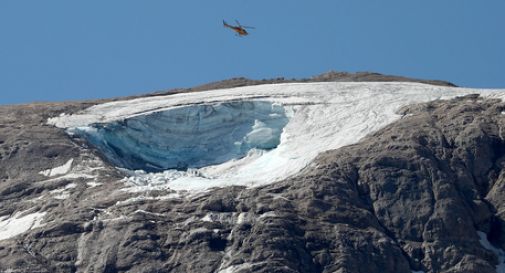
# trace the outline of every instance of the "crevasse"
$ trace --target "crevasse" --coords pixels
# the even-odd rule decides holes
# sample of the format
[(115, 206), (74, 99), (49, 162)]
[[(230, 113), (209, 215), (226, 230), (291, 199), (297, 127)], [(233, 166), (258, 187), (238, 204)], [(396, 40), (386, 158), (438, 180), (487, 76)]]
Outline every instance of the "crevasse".
[(252, 149), (272, 149), (279, 145), (281, 133), (288, 120), (284, 108), (279, 104), (263, 101), (231, 101), (211, 104), (188, 105), (150, 114), (135, 116), (119, 121), (92, 124), (87, 126), (74, 128), (73, 133), (83, 137), (102, 152), (108, 160), (120, 167), (135, 170), (143, 170), (149, 172), (166, 170), (171, 169), (184, 170), (188, 168), (198, 168), (218, 164), (243, 157)]

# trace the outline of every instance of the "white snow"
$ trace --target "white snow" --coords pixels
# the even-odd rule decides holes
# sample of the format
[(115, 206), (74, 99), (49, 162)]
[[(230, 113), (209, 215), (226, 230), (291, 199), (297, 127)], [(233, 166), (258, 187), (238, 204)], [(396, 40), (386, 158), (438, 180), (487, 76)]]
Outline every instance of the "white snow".
[(252, 220), (250, 214), (246, 212), (242, 212), (238, 215), (237, 224), (249, 223)]
[(270, 211), (265, 213), (264, 213), (259, 216), (258, 219), (259, 220), (266, 218), (274, 218), (279, 216), (275, 213), (276, 212)]
[(58, 189), (53, 190), (49, 192), (52, 196), (52, 197), (56, 199), (61, 200), (67, 199), (70, 195), (70, 192), (67, 190), (75, 188), (78, 186), (74, 183), (69, 183), (71, 184), (67, 184), (64, 188)]
[(243, 270), (249, 269), (253, 266), (252, 265), (251, 263), (242, 263), (244, 264), (233, 265), (219, 271), (218, 273), (239, 273)]
[(69, 159), (64, 165), (50, 169), (45, 170), (40, 172), (39, 173), (46, 176), (51, 177), (65, 174), (71, 170), (73, 159)]
[[(137, 172), (131, 171), (126, 179), (133, 191), (138, 191), (167, 188), (197, 192), (214, 187), (223, 187), (233, 185), (256, 186), (281, 180), (296, 174), (322, 152), (358, 142), (363, 137), (401, 118), (396, 112), (405, 105), (477, 93), (496, 98), (505, 98), (505, 90), (470, 89), (435, 86), (416, 83), (298, 83), (262, 85), (151, 97), (112, 102), (93, 106), (76, 115), (67, 115), (49, 119), (48, 123), (62, 128), (86, 130), (93, 130), (92, 124), (117, 121), (167, 110), (197, 105), (216, 105), (222, 103), (241, 101), (263, 101), (270, 102), (283, 108), (289, 120), (283, 129), (278, 146), (271, 150), (252, 149), (245, 157), (231, 160), (217, 165), (212, 165), (186, 171), (172, 170), (156, 173)], [(263, 136), (270, 136), (269, 128), (258, 122), (253, 127), (248, 136), (256, 141)]]
[(15, 213), (11, 218), (4, 216), (0, 218), (0, 241), (14, 237), (27, 231), (35, 228), (43, 226), (41, 223), (46, 212), (38, 212), (26, 214), (27, 211)]
[(143, 196), (141, 195), (134, 197), (121, 201), (116, 202), (115, 206), (120, 206), (143, 201), (160, 200), (179, 199), (181, 198), (181, 194), (177, 193), (169, 193), (171, 194), (160, 196), (154, 196), (156, 197), (150, 196)]
[(146, 214), (157, 216), (162, 216), (160, 217), (166, 216), (166, 214), (158, 213), (156, 213), (144, 210), (139, 209), (133, 212), (135, 215), (135, 213)]
[(57, 195), (54, 195), (53, 198), (60, 200), (64, 200), (70, 197), (70, 193), (65, 191), (66, 192), (63, 192)]
[[(100, 183), (96, 181), (99, 176), (99, 172), (105, 169), (105, 165), (100, 159), (92, 158), (86, 158), (83, 160), (81, 160), (76, 163), (69, 160), (65, 165), (55, 168), (61, 171), (65, 169), (64, 166), (70, 167), (64, 172), (60, 172), (57, 177), (47, 179), (39, 182), (47, 182), (67, 180), (83, 179), (88, 180), (94, 180), (92, 181), (88, 181), (90, 187), (99, 185)], [(45, 173), (55, 175), (53, 169), (49, 169), (39, 173), (46, 175)], [(82, 155), (86, 157), (90, 155)]]
[(495, 254), (498, 258), (498, 265), (496, 265), (496, 272), (499, 273), (505, 273), (505, 251), (494, 246), (488, 241), (486, 233), (480, 231), (476, 231), (480, 239), (479, 241), (482, 246), (486, 249), (489, 250)]
[(102, 185), (102, 183), (96, 182), (87, 182), (86, 185), (90, 188), (92, 188), (97, 187)]
[(210, 212), (212, 213), (207, 213), (202, 219), (201, 217), (201, 221), (208, 222), (216, 222), (225, 223), (223, 222), (232, 223), (232, 225), (235, 221), (235, 214), (237, 213), (214, 213)]
[(217, 220), (213, 219), (213, 215), (211, 214), (206, 214), (201, 220), (205, 222), (214, 222)]

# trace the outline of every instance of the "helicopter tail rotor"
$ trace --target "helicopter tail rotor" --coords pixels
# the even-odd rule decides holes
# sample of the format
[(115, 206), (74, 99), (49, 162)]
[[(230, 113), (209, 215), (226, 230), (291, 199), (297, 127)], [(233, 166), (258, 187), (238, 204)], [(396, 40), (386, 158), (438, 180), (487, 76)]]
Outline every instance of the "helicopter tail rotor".
[(235, 20), (235, 21), (239, 27), (250, 29), (255, 29), (255, 27), (247, 26), (245, 26), (241, 25), (239, 21), (237, 20)]

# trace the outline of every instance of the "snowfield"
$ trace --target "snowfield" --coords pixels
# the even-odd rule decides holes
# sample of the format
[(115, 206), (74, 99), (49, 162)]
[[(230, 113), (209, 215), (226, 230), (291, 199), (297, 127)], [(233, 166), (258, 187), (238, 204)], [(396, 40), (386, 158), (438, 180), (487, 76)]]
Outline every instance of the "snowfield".
[(258, 186), (284, 179), (296, 174), (322, 152), (358, 142), (363, 137), (401, 118), (397, 112), (402, 106), (476, 93), (501, 99), (505, 97), (505, 90), (470, 89), (435, 86), (417, 83), (344, 83), (327, 82), (323, 83), (298, 83), (262, 85), (151, 97), (112, 102), (93, 106), (76, 115), (64, 115), (49, 119), (48, 123), (88, 139), (93, 145), (101, 150), (111, 162), (124, 169), (133, 192), (161, 188), (196, 191), (233, 185)]
[(12, 217), (4, 216), (0, 216), (0, 241), (14, 237), (27, 231), (33, 229), (44, 226), (42, 225), (43, 218), (46, 213), (42, 212), (27, 213), (28, 211), (16, 212)]
[(39, 172), (40, 174), (51, 177), (61, 175), (66, 173), (70, 171), (72, 165), (73, 159), (70, 159), (68, 162), (63, 165), (55, 168), (49, 169)]

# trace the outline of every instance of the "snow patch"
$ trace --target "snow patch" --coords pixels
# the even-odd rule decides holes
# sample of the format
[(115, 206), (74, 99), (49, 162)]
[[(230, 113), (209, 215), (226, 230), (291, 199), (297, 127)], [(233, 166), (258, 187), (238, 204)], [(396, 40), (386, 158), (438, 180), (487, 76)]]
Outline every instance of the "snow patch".
[(158, 216), (163, 217), (161, 216), (166, 216), (165, 214), (159, 213), (151, 212), (144, 210), (139, 209), (133, 212), (134, 213), (138, 213), (151, 215)]
[(87, 182), (86, 185), (90, 188), (92, 188), (97, 187), (102, 185), (102, 183), (96, 182)]
[(242, 263), (244, 264), (234, 265), (233, 265), (219, 271), (218, 273), (240, 273), (240, 271), (244, 270), (249, 269), (253, 266), (252, 265), (251, 263)]
[(235, 221), (235, 213), (208, 213), (203, 217), (202, 217), (201, 221), (208, 222), (232, 223), (232, 225)]
[(145, 201), (156, 201), (174, 199), (178, 199), (182, 196), (178, 193), (171, 193), (171, 194), (160, 196), (138, 196), (134, 197), (121, 201), (116, 202), (115, 206), (121, 206), (133, 203)]
[(125, 215), (120, 215), (120, 216), (112, 218), (100, 219), (102, 222), (106, 223), (111, 222), (115, 222), (128, 221), (132, 218)]
[(58, 194), (53, 195), (54, 200), (55, 199), (62, 200), (68, 199), (66, 198), (70, 197), (70, 193), (65, 191), (63, 192), (62, 192)]
[(501, 249), (497, 248), (490, 243), (487, 238), (487, 234), (481, 231), (477, 231), (477, 233), (480, 239), (479, 241), (482, 246), (486, 249), (489, 250), (495, 254), (498, 258), (498, 265), (496, 265), (496, 272), (499, 273), (505, 273), (505, 251)]
[(264, 213), (259, 216), (258, 219), (259, 220), (267, 218), (274, 218), (279, 216), (275, 213), (276, 212), (270, 211), (265, 213)]
[(203, 233), (206, 233), (210, 230), (204, 227), (199, 227), (197, 228), (193, 229), (189, 231), (189, 235), (191, 235)]
[(54, 198), (59, 200), (63, 200), (68, 198), (69, 196), (70, 198), (70, 193), (68, 190), (76, 187), (78, 186), (74, 183), (69, 183), (71, 184), (67, 184), (64, 188), (58, 189), (53, 190), (49, 192), (52, 196)]
[(237, 220), (237, 224), (249, 223), (252, 220), (250, 214), (246, 212), (241, 212), (238, 216)]
[[(95, 183), (98, 176), (99, 176), (98, 172), (105, 169), (105, 165), (101, 160), (93, 158), (87, 158), (74, 165), (72, 158), (72, 162), (68, 162), (64, 165), (57, 168), (63, 169), (62, 167), (66, 165), (72, 165), (66, 172), (62, 173), (63, 175), (52, 178), (41, 182), (45, 182), (67, 180), (83, 179), (94, 180)], [(42, 172), (49, 173), (50, 169)]]
[(43, 226), (42, 222), (44, 215), (45, 217), (46, 212), (38, 212), (26, 214), (27, 211), (19, 212), (15, 214), (10, 218), (3, 216), (0, 220), (0, 241), (11, 238), (30, 230)]
[(45, 176), (51, 177), (65, 174), (69, 172), (72, 166), (72, 164), (74, 159), (73, 158), (69, 160), (64, 164), (64, 165), (50, 169), (45, 170), (40, 172), (39, 173)]

